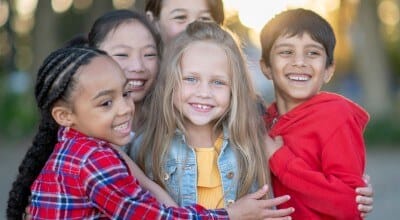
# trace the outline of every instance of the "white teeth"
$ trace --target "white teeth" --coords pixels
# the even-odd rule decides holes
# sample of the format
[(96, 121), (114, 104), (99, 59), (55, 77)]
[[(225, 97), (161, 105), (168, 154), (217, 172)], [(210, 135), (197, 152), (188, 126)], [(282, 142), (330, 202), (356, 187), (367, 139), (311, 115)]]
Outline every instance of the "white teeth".
[(204, 110), (212, 108), (208, 105), (194, 104), (193, 105), (194, 107)]
[(144, 81), (142, 80), (130, 80), (132, 81), (128, 81), (130, 82), (128, 83), (130, 87), (139, 87), (144, 85)]
[(310, 77), (305, 75), (290, 75), (287, 77), (291, 80), (300, 81), (306, 81), (310, 79)]
[(127, 129), (128, 127), (128, 123), (123, 123), (125, 124), (122, 124), (118, 126), (114, 127), (114, 130), (119, 131), (123, 131)]

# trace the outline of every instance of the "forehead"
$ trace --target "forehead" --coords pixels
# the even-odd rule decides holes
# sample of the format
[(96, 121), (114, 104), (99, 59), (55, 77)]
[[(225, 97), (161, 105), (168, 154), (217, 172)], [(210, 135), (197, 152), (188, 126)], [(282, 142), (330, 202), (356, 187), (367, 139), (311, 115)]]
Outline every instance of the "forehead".
[(282, 46), (289, 46), (302, 45), (313, 46), (322, 47), (323, 49), (323, 45), (319, 42), (313, 39), (311, 35), (307, 32), (303, 32), (301, 33), (293, 34), (287, 33), (280, 35), (275, 41), (273, 45), (273, 47)]
[(206, 0), (163, 0), (161, 11), (164, 11), (164, 9), (166, 13), (170, 13), (178, 9), (180, 10), (197, 11), (209, 11), (209, 8), (207, 3)]
[(213, 42), (207, 41), (197, 41), (190, 44), (183, 53), (180, 65), (183, 72), (188, 72), (209, 74), (210, 73), (219, 75), (221, 74), (226, 75), (226, 74), (230, 75), (230, 70), (228, 58), (226, 51), (219, 45)]
[(122, 71), (118, 65), (110, 57), (103, 55), (93, 58), (90, 63), (80, 68), (77, 73), (77, 81), (80, 86), (84, 88), (91, 88), (94, 86), (100, 86), (106, 87), (111, 84), (117, 82), (117, 83), (122, 82), (123, 84), (126, 80), (124, 75)]
[(133, 47), (139, 47), (143, 45), (155, 44), (155, 40), (154, 40), (153, 36), (147, 27), (138, 20), (132, 20), (123, 23), (116, 27), (114, 30), (109, 32), (103, 42), (101, 43), (100, 48), (102, 49), (122, 44), (127, 45)]

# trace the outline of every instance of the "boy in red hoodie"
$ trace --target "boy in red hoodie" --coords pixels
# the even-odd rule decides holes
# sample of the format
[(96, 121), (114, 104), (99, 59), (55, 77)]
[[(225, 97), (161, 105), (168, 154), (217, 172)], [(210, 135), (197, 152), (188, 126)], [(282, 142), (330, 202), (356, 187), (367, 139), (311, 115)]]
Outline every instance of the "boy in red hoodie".
[(264, 75), (274, 83), (276, 101), (267, 109), (265, 120), (271, 137), (266, 139), (270, 168), (272, 172), (272, 180), (275, 196), (289, 194), (292, 199), (278, 208), (294, 207), (295, 211), (292, 215), (293, 219), (361, 219), (360, 213), (357, 209), (355, 188), (366, 185), (362, 178), (365, 167), (365, 149), (363, 137), (363, 131), (369, 119), (368, 113), (355, 103), (339, 95), (326, 92), (320, 92), (322, 85), (330, 80), (334, 72), (333, 52), (335, 45), (335, 35), (329, 23), (315, 12), (303, 9), (296, 9), (282, 12), (265, 25), (261, 33), (262, 57), (260, 64)]

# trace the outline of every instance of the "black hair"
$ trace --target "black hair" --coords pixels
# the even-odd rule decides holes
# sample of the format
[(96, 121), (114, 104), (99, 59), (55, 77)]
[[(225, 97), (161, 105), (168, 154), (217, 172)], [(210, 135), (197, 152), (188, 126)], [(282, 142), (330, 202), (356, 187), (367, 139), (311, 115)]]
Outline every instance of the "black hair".
[(61, 100), (68, 102), (72, 92), (76, 86), (76, 81), (73, 77), (80, 67), (89, 64), (94, 57), (107, 54), (100, 50), (83, 47), (65, 47), (52, 52), (44, 61), (38, 71), (34, 93), (40, 114), (40, 119), (37, 133), (35, 135), (31, 145), (18, 168), (19, 172), (15, 180), (9, 193), (7, 208), (7, 219), (22, 219), (26, 207), (29, 203), (28, 199), (31, 193), (30, 187), (41, 171), (53, 150), (57, 140), (57, 134), (59, 126), (51, 115), (51, 111), (56, 101)]
[(113, 31), (120, 25), (131, 21), (136, 20), (146, 27), (152, 36), (155, 42), (157, 51), (159, 56), (161, 56), (162, 47), (162, 43), (160, 35), (156, 32), (153, 26), (147, 19), (145, 15), (139, 12), (125, 9), (121, 9), (119, 10), (113, 10), (104, 14), (95, 20), (90, 30), (89, 34), (79, 34), (75, 36), (64, 44), (66, 47), (85, 46), (96, 48), (99, 48), (109, 33)]
[(327, 60), (326, 65), (327, 67), (333, 64), (334, 56), (334, 51), (336, 40), (334, 32), (330, 24), (326, 20), (316, 13), (310, 10), (300, 8), (296, 9), (288, 10), (277, 15), (264, 26), (261, 32), (260, 38), (262, 50), (262, 59), (268, 67), (270, 65), (270, 52), (275, 41), (279, 37), (283, 35), (295, 36), (306, 33), (310, 34), (311, 38), (324, 46), (327, 56)]
[(151, 23), (149, 22), (144, 14), (134, 11), (123, 9), (119, 10), (114, 10), (104, 14), (95, 21), (87, 37), (88, 46), (96, 48), (99, 48), (100, 45), (105, 39), (110, 32), (115, 30), (118, 26), (131, 20), (137, 20), (147, 28), (151, 34), (157, 46), (157, 50), (159, 55), (161, 55), (161, 49), (162, 45), (160, 36), (155, 30)]

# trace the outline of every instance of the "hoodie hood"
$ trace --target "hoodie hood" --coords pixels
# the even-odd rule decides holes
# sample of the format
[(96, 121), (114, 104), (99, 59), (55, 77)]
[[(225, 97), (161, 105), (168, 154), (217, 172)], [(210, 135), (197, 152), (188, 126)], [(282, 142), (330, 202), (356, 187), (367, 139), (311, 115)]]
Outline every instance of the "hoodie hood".
[(364, 109), (354, 102), (340, 95), (327, 92), (322, 92), (309, 100), (301, 104), (290, 111), (283, 115), (279, 115), (276, 103), (273, 103), (267, 110), (267, 112), (264, 118), (266, 125), (270, 130), (270, 134), (274, 136), (277, 135), (282, 135), (293, 128), (300, 129), (306, 129), (310, 126), (329, 130), (326, 132), (334, 132), (334, 129), (338, 127), (343, 123), (347, 123), (349, 122), (361, 130), (364, 130), (369, 120), (369, 114)]

